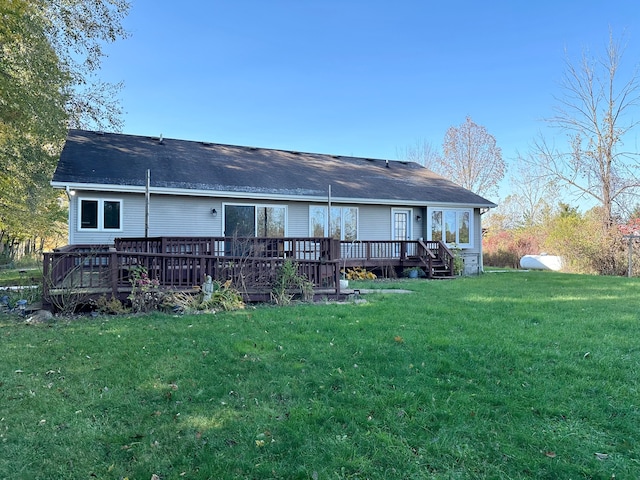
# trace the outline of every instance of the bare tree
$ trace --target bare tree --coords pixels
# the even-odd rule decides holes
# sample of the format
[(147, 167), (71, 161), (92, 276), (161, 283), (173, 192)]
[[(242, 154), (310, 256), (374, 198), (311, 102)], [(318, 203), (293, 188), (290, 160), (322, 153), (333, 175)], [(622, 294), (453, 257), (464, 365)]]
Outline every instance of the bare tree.
[(556, 204), (559, 197), (559, 191), (557, 183), (554, 179), (537, 175), (530, 167), (532, 160), (519, 155), (518, 156), (510, 181), (512, 194), (508, 197), (517, 207), (520, 217), (520, 226), (530, 227), (542, 223), (544, 219), (553, 209)]
[(441, 155), (437, 148), (431, 143), (424, 139), (422, 143), (418, 141), (413, 145), (407, 147), (402, 151), (397, 151), (398, 158), (402, 158), (408, 161), (415, 162), (435, 172), (437, 172), (441, 162)]
[(557, 98), (556, 115), (549, 119), (549, 123), (566, 133), (568, 142), (565, 147), (557, 147), (541, 136), (534, 143), (535, 166), (541, 175), (569, 188), (580, 197), (591, 198), (601, 207), (603, 228), (606, 232), (612, 228), (615, 214), (625, 209), (630, 203), (629, 195), (635, 195), (640, 184), (638, 168), (638, 153), (624, 150), (624, 140), (639, 123), (636, 110), (634, 119), (630, 112), (640, 104), (640, 87), (637, 68), (627, 79), (620, 79), (623, 50), (610, 34), (609, 42), (604, 57), (595, 58), (583, 53), (580, 63), (574, 64), (567, 60), (562, 85), (564, 95)]
[(506, 167), (501, 150), (497, 145), (496, 140), (485, 128), (473, 122), (471, 118), (467, 117), (465, 122), (458, 127), (452, 126), (446, 132), (443, 145), (443, 155), (437, 172), (479, 195), (496, 194), (498, 184), (505, 175)]
[(514, 194), (510, 194), (500, 201), (498, 207), (488, 212), (483, 216), (482, 227), (488, 231), (495, 232), (511, 230), (515, 230), (524, 226), (524, 217), (519, 199)]

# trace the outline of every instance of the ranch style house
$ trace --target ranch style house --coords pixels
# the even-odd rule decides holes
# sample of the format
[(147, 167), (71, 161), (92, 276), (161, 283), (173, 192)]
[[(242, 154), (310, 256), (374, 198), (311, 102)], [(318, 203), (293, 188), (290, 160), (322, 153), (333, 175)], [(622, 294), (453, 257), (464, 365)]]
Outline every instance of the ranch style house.
[(66, 191), (69, 199), (69, 245), (50, 253), (44, 264), (61, 281), (75, 267), (107, 269), (96, 274), (80, 276), (80, 282), (93, 281), (114, 291), (126, 290), (128, 264), (143, 264), (167, 286), (185, 287), (201, 284), (203, 275), (232, 278), (238, 257), (260, 259), (253, 267), (266, 268), (265, 261), (275, 268), (284, 258), (293, 258), (319, 288), (340, 289), (338, 282), (340, 271), (356, 265), (396, 275), (410, 267), (418, 267), (427, 278), (452, 275), (453, 254), (463, 258), (463, 274), (478, 274), (482, 269), (481, 215), (496, 204), (463, 188), (416, 163), (220, 144), (215, 143), (79, 130), (70, 130), (51, 184)]

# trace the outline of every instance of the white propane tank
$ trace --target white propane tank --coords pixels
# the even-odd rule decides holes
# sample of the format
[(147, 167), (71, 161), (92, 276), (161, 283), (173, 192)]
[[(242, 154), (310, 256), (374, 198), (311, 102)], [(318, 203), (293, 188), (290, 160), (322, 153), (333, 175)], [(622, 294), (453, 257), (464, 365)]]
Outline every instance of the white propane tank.
[(520, 260), (520, 267), (524, 269), (550, 270), (557, 271), (561, 270), (562, 266), (562, 261), (561, 257), (552, 255), (540, 254), (542, 255), (525, 255)]

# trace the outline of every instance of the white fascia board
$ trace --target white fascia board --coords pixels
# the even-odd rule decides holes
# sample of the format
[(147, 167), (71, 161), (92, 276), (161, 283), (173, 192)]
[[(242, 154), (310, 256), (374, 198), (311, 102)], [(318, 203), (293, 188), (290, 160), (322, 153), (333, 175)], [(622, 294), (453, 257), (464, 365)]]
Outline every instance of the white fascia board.
[(471, 203), (448, 203), (438, 202), (436, 203), (428, 203), (427, 206), (430, 209), (434, 209), (443, 208), (447, 209), (468, 208), (495, 208), (498, 206), (491, 202), (479, 204)]
[[(157, 187), (151, 186), (150, 194), (163, 195), (191, 196), (259, 200), (323, 203), (328, 202), (328, 195), (295, 195), (226, 191), (181, 189)], [(493, 208), (498, 206), (492, 203), (473, 204), (463, 203), (432, 203), (424, 201), (394, 200), (381, 198), (377, 199), (370, 199), (339, 197), (331, 197), (331, 203), (367, 205), (383, 205), (421, 207), (427, 206), (432, 207), (459, 208)], [(81, 190), (126, 193), (139, 193), (143, 194), (147, 191), (145, 186), (101, 184), (54, 182), (50, 184), (55, 188), (74, 190)]]

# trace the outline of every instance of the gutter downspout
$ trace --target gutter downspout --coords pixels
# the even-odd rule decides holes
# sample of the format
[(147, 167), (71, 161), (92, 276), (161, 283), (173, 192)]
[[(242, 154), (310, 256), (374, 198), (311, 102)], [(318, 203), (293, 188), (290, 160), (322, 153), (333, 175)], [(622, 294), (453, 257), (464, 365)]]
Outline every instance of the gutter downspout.
[(65, 192), (67, 196), (68, 202), (68, 237), (67, 244), (70, 245), (72, 244), (72, 232), (71, 217), (72, 205), (72, 201), (71, 199), (73, 195), (68, 184), (65, 188)]
[(484, 273), (484, 263), (483, 259), (484, 251), (482, 243), (483, 238), (482, 229), (482, 216), (490, 211), (489, 207), (485, 209), (481, 208), (479, 210), (480, 224), (479, 228), (480, 238), (480, 252), (478, 262), (479, 260), (478, 269), (478, 273)]

